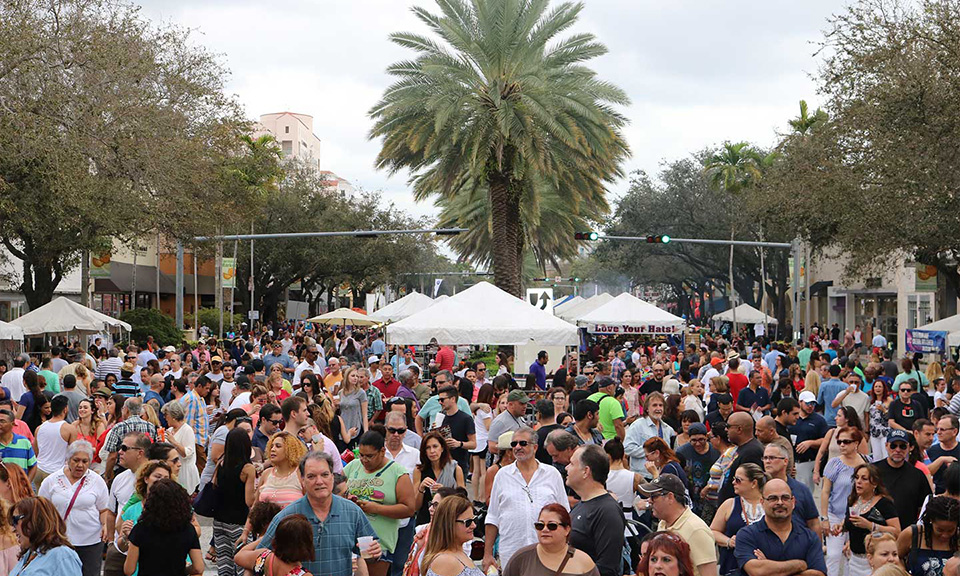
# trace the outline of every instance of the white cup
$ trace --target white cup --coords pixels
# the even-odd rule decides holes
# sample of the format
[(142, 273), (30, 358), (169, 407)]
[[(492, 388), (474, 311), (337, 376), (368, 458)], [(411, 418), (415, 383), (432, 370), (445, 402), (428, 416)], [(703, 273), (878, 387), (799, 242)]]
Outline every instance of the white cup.
[(370, 536), (362, 536), (358, 538), (358, 547), (360, 551), (361, 558), (366, 559), (372, 558), (372, 555), (369, 551), (369, 549), (372, 545), (374, 541), (374, 537)]

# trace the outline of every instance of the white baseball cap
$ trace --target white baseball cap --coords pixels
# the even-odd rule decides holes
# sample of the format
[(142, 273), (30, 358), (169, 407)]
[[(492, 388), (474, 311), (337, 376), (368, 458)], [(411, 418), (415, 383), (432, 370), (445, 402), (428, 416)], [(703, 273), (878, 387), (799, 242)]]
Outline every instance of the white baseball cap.
[(812, 392), (807, 390), (800, 393), (799, 397), (799, 401), (810, 404), (815, 404), (817, 401), (816, 396)]
[(375, 355), (373, 355), (368, 358), (368, 364), (379, 363), (380, 361), (379, 357)]

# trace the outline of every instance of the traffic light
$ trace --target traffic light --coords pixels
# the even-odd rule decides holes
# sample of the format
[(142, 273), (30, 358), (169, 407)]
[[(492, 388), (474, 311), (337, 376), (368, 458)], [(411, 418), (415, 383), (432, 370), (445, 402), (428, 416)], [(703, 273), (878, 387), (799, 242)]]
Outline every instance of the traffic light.
[(645, 238), (647, 243), (659, 243), (666, 244), (671, 241), (671, 237), (667, 235), (659, 235), (655, 236), (653, 235), (649, 235)]
[(597, 232), (593, 231), (588, 232), (575, 232), (575, 239), (580, 240), (589, 240), (593, 241), (597, 240), (599, 236)]

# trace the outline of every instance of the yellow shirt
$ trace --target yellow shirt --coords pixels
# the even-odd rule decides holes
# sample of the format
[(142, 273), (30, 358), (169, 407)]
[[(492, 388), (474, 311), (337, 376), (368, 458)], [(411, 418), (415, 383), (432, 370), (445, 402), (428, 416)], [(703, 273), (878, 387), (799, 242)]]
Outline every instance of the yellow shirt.
[(700, 576), (699, 566), (712, 562), (717, 563), (718, 559), (714, 537), (710, 527), (688, 507), (672, 525), (668, 526), (661, 520), (658, 525), (658, 531), (668, 531), (678, 534), (689, 544), (691, 552), (691, 559), (694, 566), (694, 576)]
[(335, 374), (332, 373), (327, 375), (323, 378), (324, 385), (328, 392), (332, 392), (335, 385), (339, 384), (342, 380), (342, 372)]

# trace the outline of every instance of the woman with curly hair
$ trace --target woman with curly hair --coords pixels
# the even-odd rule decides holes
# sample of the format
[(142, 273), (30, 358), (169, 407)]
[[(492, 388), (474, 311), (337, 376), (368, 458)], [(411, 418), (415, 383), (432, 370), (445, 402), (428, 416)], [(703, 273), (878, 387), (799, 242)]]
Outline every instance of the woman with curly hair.
[(898, 538), (899, 555), (904, 558), (907, 571), (913, 576), (927, 576), (932, 573), (928, 567), (942, 567), (958, 550), (958, 523), (960, 523), (960, 501), (948, 496), (937, 496), (929, 500), (920, 522), (903, 529)]
[(3, 512), (6, 513), (8, 507), (23, 499), (34, 496), (34, 491), (30, 482), (22, 467), (10, 462), (5, 463), (0, 463), (0, 504), (3, 504), (4, 508)]
[(18, 539), (10, 518), (7, 512), (7, 505), (4, 504), (0, 513), (0, 574), (10, 574), (13, 568), (17, 563), (20, 550)]
[(14, 526), (20, 545), (19, 560), (10, 573), (19, 576), (41, 576), (51, 574), (62, 576), (81, 576), (82, 572), (81, 562), (66, 536), (66, 525), (54, 505), (48, 499), (37, 497), (30, 497), (17, 502), (8, 515), (10, 524)]
[[(189, 574), (203, 574), (204, 564), (198, 536), (192, 524), (192, 511), (189, 497), (184, 488), (169, 478), (156, 481), (149, 490), (140, 519), (130, 532), (128, 553), (124, 565), (124, 573), (128, 576), (133, 575), (139, 567), (139, 576), (185, 576)], [(184, 560), (188, 555), (191, 560), (188, 566)]]
[(143, 502), (146, 498), (150, 488), (159, 480), (172, 478), (172, 468), (164, 461), (150, 460), (139, 468), (136, 475), (134, 494), (130, 498), (121, 508), (119, 520), (116, 524), (116, 528), (118, 549), (125, 554), (128, 549), (129, 545), (129, 535), (143, 513)]
[(288, 432), (281, 431), (274, 434), (270, 439), (267, 445), (268, 458), (272, 466), (263, 472), (257, 492), (256, 500), (276, 503), (284, 507), (303, 496), (303, 491), (299, 476), (298, 467), (300, 460), (306, 453), (306, 447), (297, 437)]

